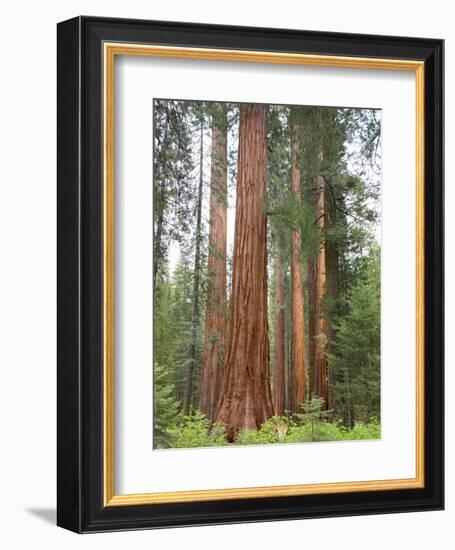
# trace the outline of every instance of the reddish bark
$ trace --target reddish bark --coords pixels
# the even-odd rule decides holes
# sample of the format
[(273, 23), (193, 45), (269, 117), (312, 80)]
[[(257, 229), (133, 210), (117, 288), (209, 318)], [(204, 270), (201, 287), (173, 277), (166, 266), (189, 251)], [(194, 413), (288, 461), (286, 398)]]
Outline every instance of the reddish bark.
[[(292, 395), (291, 412), (301, 412), (301, 407), (306, 398), (305, 359), (304, 313), (303, 278), (301, 259), (301, 233), (297, 228), (292, 231), (291, 242), (291, 281), (292, 303), (292, 356), (291, 363)], [(300, 146), (300, 126), (294, 117), (291, 124), (291, 188), (296, 202), (300, 204), (301, 200), (301, 172), (298, 158)]]
[(227, 220), (227, 135), (226, 112), (224, 106), (217, 104), (217, 112), (212, 121), (210, 207), (208, 270), (210, 279), (208, 288), (205, 323), (204, 355), (201, 375), (199, 409), (213, 421), (220, 393), (224, 362), (224, 353), (226, 329), (226, 250)]
[(269, 348), (267, 318), (267, 222), (263, 209), (266, 187), (267, 155), (267, 106), (247, 103), (241, 107), (240, 116), (236, 210), (232, 286), (225, 367), (220, 405), (215, 419), (226, 426), (228, 440), (233, 441), (238, 431), (244, 428), (255, 429), (273, 415), (269, 371)]
[(284, 274), (282, 264), (282, 252), (278, 250), (276, 255), (275, 266), (275, 305), (276, 309), (275, 320), (275, 346), (273, 395), (274, 399), (274, 410), (276, 415), (284, 415), (285, 409), (286, 388), (285, 379), (285, 314), (284, 309), (285, 305), (284, 290)]
[[(316, 261), (315, 286), (315, 325), (314, 348), (314, 364), (312, 380), (312, 394), (323, 398), (325, 402), (325, 406), (327, 409), (328, 399), (328, 366), (326, 357), (327, 337), (327, 326), (325, 310), (326, 274), (325, 235), (325, 198), (324, 179), (318, 175), (317, 180), (318, 199), (317, 200), (317, 226), (320, 232), (320, 243), (318, 256)], [(322, 159), (322, 154), (320, 154), (320, 162)]]

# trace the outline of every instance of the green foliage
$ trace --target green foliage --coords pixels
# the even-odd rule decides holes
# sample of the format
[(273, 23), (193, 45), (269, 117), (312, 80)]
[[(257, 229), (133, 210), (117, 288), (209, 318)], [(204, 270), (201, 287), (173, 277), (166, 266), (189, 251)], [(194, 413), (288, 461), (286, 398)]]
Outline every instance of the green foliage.
[(275, 416), (262, 424), (259, 430), (242, 430), (238, 435), (235, 443), (241, 445), (251, 445), (285, 443), (319, 442), (326, 441), (362, 440), (380, 439), (380, 424), (377, 417), (372, 417), (368, 423), (357, 422), (350, 430), (342, 425), (340, 421), (332, 422), (327, 420), (333, 412), (324, 409), (324, 399), (314, 396), (302, 405), (303, 413), (290, 416)]
[(224, 446), (228, 444), (225, 438), (225, 431), (223, 427), (218, 425), (212, 426), (206, 416), (198, 411), (191, 416), (185, 416), (178, 427), (174, 430), (174, 443), (173, 447), (178, 448), (205, 447), (215, 447)]
[(201, 413), (197, 412), (191, 416), (184, 417), (166, 432), (164, 442), (160, 447), (186, 448), (217, 447), (232, 445), (253, 445), (295, 443), (333, 441), (363, 440), (380, 439), (380, 425), (376, 417), (367, 423), (358, 422), (350, 429), (346, 428), (339, 422), (330, 422), (323, 420), (327, 415), (320, 409), (321, 401), (316, 398), (305, 404), (307, 412), (302, 414), (298, 419), (291, 416), (275, 416), (264, 422), (258, 430), (246, 429), (240, 431), (234, 443), (230, 444), (225, 438), (226, 433), (224, 427), (219, 425), (211, 425), (210, 421)]
[(169, 379), (169, 369), (156, 363), (154, 370), (154, 444), (155, 448), (166, 448), (172, 446), (173, 440), (172, 432), (176, 423), (178, 411), (178, 404), (174, 399), (175, 390), (173, 385)]
[(351, 430), (346, 430), (346, 435), (345, 439), (354, 440), (380, 439), (381, 435), (381, 427), (377, 417), (372, 417), (368, 423), (359, 422), (355, 424)]
[(158, 288), (157, 281), (165, 270), (169, 244), (173, 240), (179, 241), (186, 235), (191, 227), (192, 216), (187, 213), (194, 211), (194, 202), (196, 183), (191, 177), (194, 166), (192, 155), (192, 140), (191, 111), (189, 103), (170, 100), (154, 100), (154, 176), (153, 180), (154, 196), (153, 204), (154, 218), (154, 289)]
[(322, 420), (327, 419), (330, 415), (332, 411), (324, 409), (325, 400), (321, 397), (317, 396), (312, 396), (310, 399), (301, 405), (302, 413), (295, 415), (303, 422), (308, 422), (313, 421), (318, 422)]
[(379, 423), (373, 420), (372, 422), (365, 424), (360, 422), (355, 424), (352, 429), (348, 429), (338, 422), (324, 422), (318, 423), (313, 427), (309, 424), (305, 424), (292, 428), (286, 438), (286, 443), (334, 441), (367, 440), (379, 439), (381, 436)]
[(282, 235), (282, 238), (289, 237), (291, 230), (298, 230), (302, 236), (301, 255), (302, 262), (306, 256), (316, 257), (320, 242), (320, 236), (314, 222), (316, 218), (316, 212), (314, 206), (306, 202), (296, 202), (294, 195), (289, 189), (281, 190), (279, 202), (270, 199), (270, 193), (266, 206), (266, 210), (271, 212), (271, 224), (277, 234)]
[(369, 255), (363, 259), (361, 273), (353, 287), (349, 290), (345, 299), (345, 311), (338, 319), (336, 324), (337, 336), (334, 346), (335, 352), (328, 356), (331, 371), (334, 379), (333, 390), (334, 403), (339, 415), (347, 426), (352, 426), (354, 419), (367, 423), (372, 416), (380, 418), (380, 250), (378, 246), (371, 248)]
[(246, 445), (267, 444), (285, 442), (287, 433), (289, 429), (289, 426), (292, 421), (286, 417), (274, 416), (264, 423), (261, 426), (259, 430), (241, 430), (237, 436), (236, 443), (240, 445)]
[(321, 421), (327, 420), (333, 411), (324, 409), (325, 402), (323, 398), (318, 396), (312, 396), (311, 399), (302, 404), (303, 413), (299, 413), (295, 415), (304, 425), (310, 426), (311, 432), (311, 441), (320, 441), (326, 439), (320, 439), (323, 437), (320, 432), (321, 428), (326, 425)]
[[(375, 417), (368, 423), (356, 423), (352, 429), (345, 428), (340, 422), (330, 422), (315, 418), (316, 411), (306, 413), (306, 421), (296, 421), (291, 417), (273, 417), (263, 424), (259, 430), (242, 430), (234, 443), (240, 445), (252, 445), (286, 443), (320, 442), (327, 441), (368, 440), (380, 438), (380, 424)], [(319, 418), (323, 417), (322, 411), (318, 411)]]
[(291, 429), (286, 439), (287, 443), (311, 442), (332, 441), (341, 440), (345, 439), (345, 435), (346, 431), (341, 427), (339, 425), (327, 422), (310, 422)]
[[(179, 405), (183, 398), (183, 394), (188, 356), (188, 343), (190, 339), (192, 308), (191, 298), (192, 288), (192, 272), (187, 255), (183, 255), (175, 269), (172, 277), (165, 277), (160, 284), (160, 288), (155, 299), (154, 322), (154, 356), (157, 363), (167, 367), (169, 378), (175, 389), (175, 398)], [(198, 340), (198, 354), (200, 343)]]

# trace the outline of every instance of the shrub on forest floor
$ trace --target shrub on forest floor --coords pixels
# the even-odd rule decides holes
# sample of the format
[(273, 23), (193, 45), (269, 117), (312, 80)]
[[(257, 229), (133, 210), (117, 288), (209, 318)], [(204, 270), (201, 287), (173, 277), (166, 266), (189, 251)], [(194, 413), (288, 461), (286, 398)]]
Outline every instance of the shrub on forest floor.
[(226, 433), (224, 427), (218, 425), (212, 426), (206, 416), (197, 411), (194, 415), (184, 417), (181, 424), (174, 429), (174, 442), (173, 448), (211, 447), (229, 445), (225, 437)]
[[(350, 429), (337, 422), (314, 419), (308, 412), (301, 415), (301, 419), (288, 416), (275, 416), (263, 423), (259, 430), (249, 429), (242, 429), (237, 436), (234, 445), (251, 445), (312, 442), (362, 440), (372, 440), (381, 438), (381, 426), (377, 418), (373, 417), (369, 423), (357, 423)], [(224, 427), (219, 425), (212, 425), (204, 414), (197, 412), (191, 416), (186, 416), (173, 428), (169, 432), (169, 440), (173, 442), (169, 447), (178, 448), (217, 447), (231, 445), (226, 439), (226, 431)]]
[(346, 434), (344, 439), (349, 440), (356, 440), (381, 439), (381, 427), (380, 423), (376, 417), (372, 417), (369, 423), (364, 423), (360, 422), (355, 424), (351, 430), (346, 430)]
[(316, 422), (313, 424), (309, 422), (298, 425), (291, 421), (284, 438), (279, 438), (276, 428), (270, 420), (261, 426), (260, 430), (242, 430), (237, 438), (236, 443), (240, 445), (249, 445), (283, 443), (317, 442), (330, 441), (365, 440), (379, 439), (381, 436), (380, 429), (380, 425), (376, 419), (367, 424), (361, 423), (356, 424), (351, 430), (338, 423), (324, 422)]
[(313, 424), (310, 422), (298, 426), (292, 427), (286, 439), (286, 443), (308, 442), (329, 441), (341, 440), (344, 439), (345, 428), (336, 424), (328, 422), (318, 422)]
[(285, 442), (287, 433), (292, 420), (286, 417), (278, 416), (274, 416), (262, 424), (259, 430), (245, 429), (240, 431), (236, 439), (235, 443), (241, 445), (248, 445), (265, 444)]

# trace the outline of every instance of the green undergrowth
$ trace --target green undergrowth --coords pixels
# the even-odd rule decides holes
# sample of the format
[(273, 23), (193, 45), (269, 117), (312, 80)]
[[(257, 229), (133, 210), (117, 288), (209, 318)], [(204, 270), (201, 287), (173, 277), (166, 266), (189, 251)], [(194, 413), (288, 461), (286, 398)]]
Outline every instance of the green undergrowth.
[(185, 448), (218, 447), (230, 445), (253, 445), (338, 441), (365, 440), (371, 440), (380, 439), (381, 435), (380, 423), (376, 417), (371, 418), (368, 423), (359, 422), (350, 428), (343, 426), (340, 421), (330, 421), (326, 412), (304, 412), (300, 415), (286, 416), (275, 416), (264, 422), (258, 430), (244, 429), (239, 432), (234, 442), (230, 443), (226, 440), (224, 427), (220, 425), (213, 425), (202, 413), (197, 412), (191, 416), (185, 416), (175, 426), (168, 428), (165, 438), (155, 443), (155, 448)]

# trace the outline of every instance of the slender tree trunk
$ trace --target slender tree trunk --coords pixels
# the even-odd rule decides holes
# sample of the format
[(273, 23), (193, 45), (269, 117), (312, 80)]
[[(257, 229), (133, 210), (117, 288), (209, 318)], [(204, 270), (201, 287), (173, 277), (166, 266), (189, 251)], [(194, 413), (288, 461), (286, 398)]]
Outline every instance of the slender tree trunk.
[(309, 353), (307, 359), (307, 368), (312, 381), (314, 375), (315, 353), (316, 320), (316, 261), (310, 257), (307, 262), (307, 277), (308, 299), (308, 347)]
[(292, 339), (290, 335), (292, 326), (292, 319), (289, 319), (288, 326), (286, 333), (287, 337), (286, 342), (286, 410), (291, 412), (292, 408), (292, 400), (293, 402), (292, 388)]
[(347, 410), (345, 424), (348, 428), (352, 428), (353, 427), (352, 416), (352, 409), (351, 388), (349, 372), (346, 368), (345, 373), (346, 395), (346, 403), (347, 407), (346, 408)]
[[(306, 398), (305, 361), (304, 315), (303, 276), (301, 258), (301, 234), (299, 229), (295, 228), (292, 232), (291, 239), (291, 282), (292, 304), (292, 359), (291, 363), (292, 383), (292, 397), (291, 412), (301, 412), (301, 407)], [(296, 203), (301, 204), (301, 172), (299, 162), (300, 136), (300, 126), (291, 112), (291, 187)]]
[(258, 429), (260, 425), (273, 415), (269, 370), (269, 348), (267, 318), (267, 222), (263, 207), (266, 190), (267, 150), (267, 107), (259, 104), (241, 105), (240, 117), (235, 234), (233, 257), (233, 275), (227, 350), (221, 400), (215, 421), (226, 425), (228, 440), (233, 441), (241, 428)]
[[(328, 369), (326, 356), (327, 338), (327, 328), (325, 308), (326, 276), (325, 233), (325, 197), (324, 180), (322, 176), (317, 176), (317, 183), (318, 196), (317, 203), (317, 224), (320, 234), (320, 243), (318, 256), (316, 262), (315, 285), (316, 300), (315, 309), (315, 331), (314, 346), (315, 354), (314, 367), (312, 381), (312, 394), (323, 398), (325, 403), (325, 408), (327, 408), (328, 402)], [(322, 161), (322, 155), (321, 153), (318, 160)]]
[(292, 397), (292, 372), (291, 368), (292, 352), (292, 307), (291, 284), (291, 279), (290, 274), (285, 277), (285, 351), (286, 387), (286, 398), (285, 407), (286, 411), (291, 411)]
[(275, 305), (276, 309), (275, 330), (275, 349), (274, 372), (274, 390), (273, 394), (274, 400), (274, 410), (276, 415), (284, 415), (285, 409), (286, 388), (285, 377), (285, 330), (284, 275), (282, 263), (282, 253), (277, 249), (275, 263)]
[(217, 112), (212, 121), (211, 174), (210, 199), (210, 213), (208, 271), (210, 279), (208, 287), (205, 326), (204, 356), (201, 374), (199, 408), (209, 419), (213, 420), (218, 402), (223, 372), (226, 325), (226, 251), (227, 229), (227, 124), (226, 111), (223, 105), (217, 104)]
[(199, 324), (199, 296), (200, 274), (201, 238), (201, 226), (202, 197), (203, 185), (203, 134), (204, 128), (203, 121), (201, 121), (200, 138), (200, 155), (199, 178), (196, 219), (195, 254), (194, 264), (193, 287), (191, 332), (188, 357), (188, 361), (183, 408), (184, 415), (188, 415), (190, 412), (193, 393), (193, 379), (196, 360), (197, 342), (197, 332)]
[(155, 153), (154, 158), (154, 227), (153, 254), (153, 280), (154, 302), (156, 298), (157, 282), (158, 274), (162, 261), (162, 244), (164, 217), (166, 206), (166, 193), (164, 184), (156, 176), (159, 171), (159, 167), (164, 163), (162, 158), (163, 154), (162, 146), (157, 143), (165, 143), (168, 130), (168, 120), (166, 115), (166, 120), (160, 141), (156, 138), (160, 133), (157, 127), (157, 118), (154, 118)]
[[(336, 339), (336, 332), (334, 324), (334, 319), (339, 289), (339, 266), (338, 268), (339, 257), (338, 244), (335, 232), (335, 228), (337, 220), (336, 201), (332, 188), (332, 193), (325, 192), (325, 236), (326, 274), (326, 300), (327, 322), (327, 351), (331, 356), (336, 353), (335, 343)], [(331, 370), (328, 368), (328, 387), (329, 387), (327, 408), (333, 408), (332, 399), (330, 392), (330, 388), (333, 383)]]
[(153, 283), (154, 297), (156, 296), (157, 284), (157, 279), (158, 271), (161, 261), (162, 252), (161, 247), (162, 234), (164, 217), (164, 206), (161, 206), (156, 220), (156, 230), (154, 238), (153, 263)]

